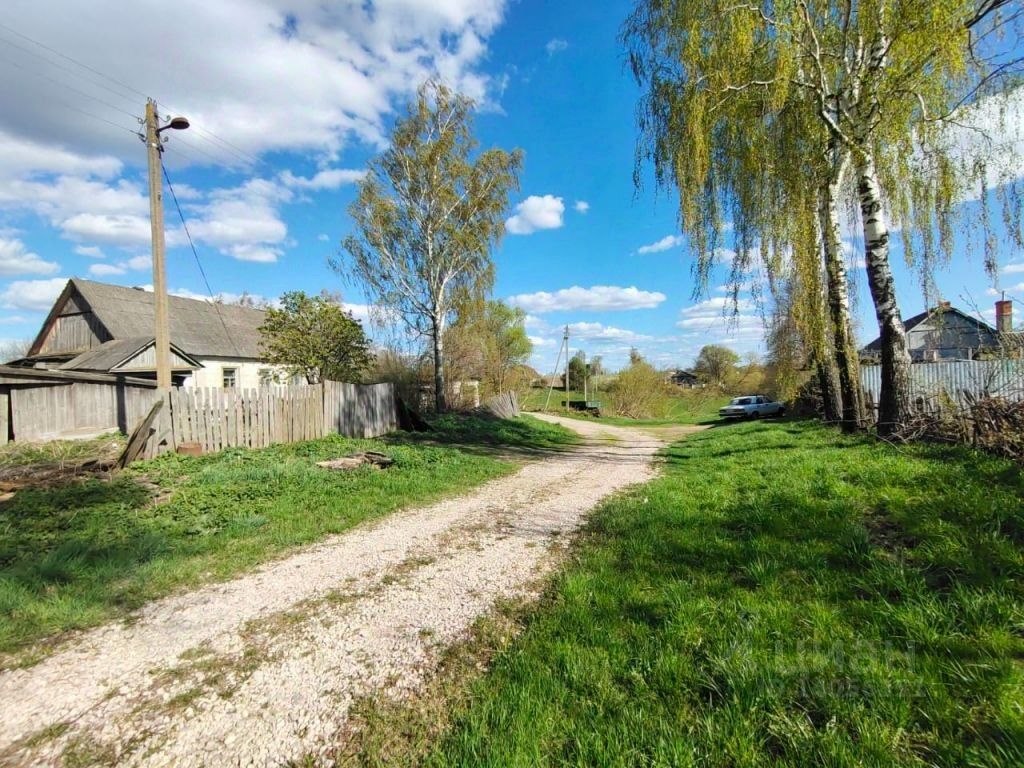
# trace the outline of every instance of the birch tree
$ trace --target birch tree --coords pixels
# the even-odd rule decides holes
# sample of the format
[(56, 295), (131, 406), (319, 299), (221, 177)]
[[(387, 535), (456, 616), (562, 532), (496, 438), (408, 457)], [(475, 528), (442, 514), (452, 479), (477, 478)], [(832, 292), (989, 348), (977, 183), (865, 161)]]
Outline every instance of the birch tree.
[[(1015, 3), (1011, 0), (756, 0), (642, 0), (624, 28), (634, 72), (648, 90), (640, 109), (641, 157), (653, 159), (658, 184), (673, 184), (680, 189), (680, 221), (698, 249), (698, 272), (707, 273), (719, 235), (723, 199), (743, 222), (741, 249), (759, 234), (762, 254), (781, 244), (806, 251), (807, 243), (794, 241), (787, 222), (797, 205), (806, 205), (799, 183), (817, 189), (818, 231), (825, 259), (835, 352), (848, 358), (840, 368), (846, 391), (854, 386), (847, 303), (844, 298), (837, 211), (848, 169), (853, 170), (865, 247), (866, 270), (883, 346), (879, 431), (886, 434), (904, 423), (910, 412), (910, 359), (889, 259), (889, 234), (882, 180), (900, 175), (911, 190), (926, 190), (942, 203), (927, 213), (907, 205), (893, 209), (903, 229), (949, 231), (962, 188), (977, 181), (977, 166), (955, 165), (937, 142), (922, 146), (930, 133), (919, 129), (925, 122), (951, 116), (959, 106), (980, 95), (1002, 67), (977, 51), (974, 29), (1006, 26), (997, 16)], [(916, 164), (905, 159), (923, 148), (934, 162)], [(857, 402), (847, 394), (843, 420), (851, 419)]]
[(472, 133), (472, 101), (440, 84), (429, 82), (423, 85), (403, 118), (395, 126), (390, 147), (369, 163), (368, 171), (349, 210), (355, 226), (343, 243), (346, 254), (334, 262), (334, 268), (359, 282), (376, 304), (396, 314), (411, 331), (429, 339), (433, 359), (435, 404), (438, 411), (445, 410), (444, 335), (457, 295), (483, 295), (493, 282), (491, 250), (504, 234), (504, 221), (510, 191), (517, 188), (522, 152), (491, 149), (476, 153), (478, 143)]

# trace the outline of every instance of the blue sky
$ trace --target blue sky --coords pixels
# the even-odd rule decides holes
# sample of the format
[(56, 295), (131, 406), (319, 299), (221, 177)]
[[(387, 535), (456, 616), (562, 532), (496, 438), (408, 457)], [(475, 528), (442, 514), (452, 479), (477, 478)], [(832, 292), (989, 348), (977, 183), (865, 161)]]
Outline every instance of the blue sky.
[[(738, 321), (723, 315), (725, 268), (702, 298), (694, 299), (689, 254), (676, 226), (674, 195), (633, 187), (636, 86), (626, 69), (616, 33), (631, 4), (617, 1), (395, 0), (385, 3), (260, 0), (179, 0), (173, 4), (149, 2), (38, 3), (8, 0), (0, 29), (0, 295), (0, 340), (32, 337), (64, 279), (77, 276), (130, 285), (151, 284), (143, 144), (134, 136), (146, 93), (192, 119), (192, 130), (171, 133), (165, 160), (214, 292), (230, 296), (244, 291), (271, 299), (290, 289), (341, 291), (358, 315), (366, 299), (326, 265), (350, 227), (345, 210), (365, 161), (382, 147), (390, 125), (419, 82), (436, 74), (478, 100), (477, 133), (484, 145), (524, 149), (525, 162), (506, 237), (496, 252), (496, 294), (527, 309), (537, 368), (551, 369), (562, 324), (570, 324), (576, 345), (619, 366), (634, 345), (659, 365), (688, 366), (704, 343), (725, 343), (740, 351), (763, 349), (759, 311), (744, 301)], [(994, 285), (964, 246), (937, 279), (942, 296), (991, 320)], [(207, 292), (167, 195), (168, 282), (177, 293), (201, 295)], [(1024, 302), (1024, 254), (1001, 245), (999, 287)], [(851, 249), (860, 339), (870, 341), (876, 327), (854, 240)], [(923, 309), (919, 279), (902, 265), (898, 247), (893, 258), (904, 317)]]

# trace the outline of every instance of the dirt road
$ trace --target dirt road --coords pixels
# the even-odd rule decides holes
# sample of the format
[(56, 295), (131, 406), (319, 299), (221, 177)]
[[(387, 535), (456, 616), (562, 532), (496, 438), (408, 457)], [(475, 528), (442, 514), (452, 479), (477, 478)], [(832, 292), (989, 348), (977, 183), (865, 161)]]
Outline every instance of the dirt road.
[(522, 596), (553, 563), (548, 553), (562, 535), (574, 530), (598, 501), (623, 487), (653, 478), (652, 457), (663, 442), (646, 432), (545, 416), (580, 432), (585, 440), (577, 451), (546, 457), (460, 498), (398, 513), (272, 563), (240, 578), (154, 602), (129, 622), (116, 622), (81, 635), (33, 668), (0, 672), (0, 765), (79, 764), (261, 766), (323, 753), (344, 723), (353, 699), (371, 693), (397, 694), (416, 687), (440, 650), (464, 637), (476, 618), (490, 610), (497, 598)]

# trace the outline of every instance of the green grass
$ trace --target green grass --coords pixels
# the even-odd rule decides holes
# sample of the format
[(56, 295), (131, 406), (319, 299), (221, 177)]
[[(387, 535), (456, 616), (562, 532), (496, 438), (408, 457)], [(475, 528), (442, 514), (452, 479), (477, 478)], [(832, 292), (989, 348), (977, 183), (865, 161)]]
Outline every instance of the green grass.
[(118, 434), (108, 434), (99, 437), (81, 440), (60, 440), (43, 443), (10, 443), (0, 448), (0, 472), (17, 470), (28, 465), (74, 463), (95, 458), (112, 458), (117, 456), (123, 448), (126, 439)]
[(499, 419), (457, 414), (447, 414), (431, 418), (431, 424), (437, 431), (430, 433), (410, 433), (404, 436), (409, 441), (433, 442), (454, 445), (471, 450), (485, 450), (499, 448), (530, 452), (563, 450), (580, 442), (577, 434), (559, 426), (525, 415), (512, 419)]
[(497, 657), (491, 672), (475, 681), (451, 728), (426, 764), (472, 766), (1005, 766), (1024, 765), (1024, 483), (1020, 470), (1007, 462), (959, 448), (919, 445), (896, 449), (866, 438), (847, 438), (810, 422), (744, 423), (708, 430), (670, 448), (663, 477), (609, 501), (597, 511), (568, 568), (555, 579), (543, 601), (526, 615), (524, 633)]
[[(668, 398), (668, 407), (666, 413), (660, 417), (647, 419), (633, 419), (613, 415), (610, 411), (608, 394), (599, 391), (587, 393), (590, 399), (601, 401), (605, 411), (597, 418), (576, 412), (566, 412), (562, 404), (566, 397), (564, 390), (555, 389), (547, 401), (548, 389), (532, 388), (523, 399), (522, 408), (526, 411), (543, 411), (546, 401), (548, 405), (547, 411), (559, 415), (592, 420), (602, 423), (623, 426), (664, 426), (701, 424), (718, 420), (718, 409), (729, 402), (731, 397), (698, 389), (692, 390), (681, 389)], [(583, 400), (583, 393), (570, 391), (569, 398)]]
[[(334, 437), (259, 450), (234, 449), (198, 458), (172, 454), (135, 464), (109, 482), (95, 478), (48, 488), (24, 489), (0, 506), (0, 651), (12, 651), (36, 640), (117, 617), (175, 589), (232, 576), (288, 550), (346, 530), (363, 521), (464, 490), (513, 469), (515, 465), (486, 451), (417, 443), (406, 439), (358, 440)], [(515, 439), (519, 447), (547, 447), (570, 433), (532, 419), (520, 419), (509, 423), (462, 418), (441, 423), (433, 438), (470, 443), (499, 435)], [(348, 472), (334, 472), (315, 467), (315, 462), (367, 449), (382, 451), (395, 458), (395, 465), (383, 471), (367, 467)]]

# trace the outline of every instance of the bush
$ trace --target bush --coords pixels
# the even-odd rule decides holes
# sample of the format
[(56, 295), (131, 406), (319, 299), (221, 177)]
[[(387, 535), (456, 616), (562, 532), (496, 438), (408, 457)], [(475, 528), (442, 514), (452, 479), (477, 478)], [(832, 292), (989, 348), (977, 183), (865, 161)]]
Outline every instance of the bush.
[(628, 367), (621, 371), (608, 389), (609, 403), (617, 415), (635, 419), (663, 417), (668, 413), (671, 407), (671, 399), (672, 391), (661, 374), (645, 361), (637, 356)]

